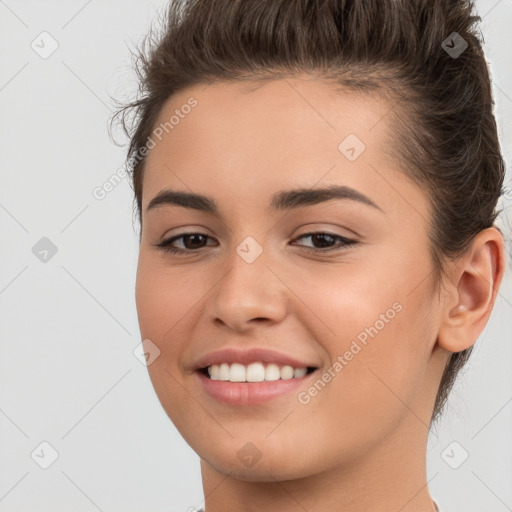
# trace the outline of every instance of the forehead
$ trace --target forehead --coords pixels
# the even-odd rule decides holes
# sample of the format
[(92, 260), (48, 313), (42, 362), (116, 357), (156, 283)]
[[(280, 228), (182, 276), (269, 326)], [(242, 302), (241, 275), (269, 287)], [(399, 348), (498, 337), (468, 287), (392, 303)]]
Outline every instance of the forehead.
[(152, 154), (189, 148), (191, 143), (195, 143), (196, 149), (203, 144), (215, 152), (233, 155), (238, 151), (233, 141), (245, 151), (252, 149), (262, 157), (269, 156), (276, 157), (276, 153), (269, 155), (272, 149), (279, 145), (279, 154), (302, 154), (321, 147), (337, 150), (337, 145), (351, 132), (370, 145), (375, 145), (381, 136), (388, 133), (388, 123), (385, 118), (391, 107), (377, 94), (363, 94), (347, 90), (338, 90), (321, 79), (292, 77), (264, 82), (253, 82), (222, 81), (207, 85), (195, 85), (180, 92), (165, 101), (153, 128), (161, 131), (157, 141), (161, 143)]
[[(230, 81), (190, 87), (171, 97), (163, 106), (154, 127), (152, 138), (156, 144), (147, 155), (143, 189), (143, 210), (156, 194), (165, 187), (216, 196), (227, 200), (237, 198), (248, 206), (269, 197), (271, 192), (293, 186), (310, 187), (319, 184), (336, 183), (366, 190), (370, 195), (373, 188), (382, 187), (382, 179), (378, 174), (380, 168), (394, 173), (399, 181), (404, 179), (386, 148), (393, 135), (388, 113), (392, 107), (379, 96), (338, 89), (316, 78), (293, 77), (265, 82), (240, 82)], [(350, 154), (351, 146), (355, 149), (357, 159), (347, 158)]]

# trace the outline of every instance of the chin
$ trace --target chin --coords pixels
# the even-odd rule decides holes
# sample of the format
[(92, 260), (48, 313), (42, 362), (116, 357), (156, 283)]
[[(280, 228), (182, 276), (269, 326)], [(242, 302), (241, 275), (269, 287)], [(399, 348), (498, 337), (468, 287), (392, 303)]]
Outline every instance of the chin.
[(307, 472), (302, 469), (303, 465), (293, 454), (287, 455), (274, 453), (269, 457), (264, 460), (263, 455), (260, 460), (253, 465), (247, 464), (237, 458), (227, 457), (225, 452), (221, 453), (210, 453), (205, 457), (201, 455), (201, 464), (207, 464), (212, 467), (218, 472), (222, 474), (228, 475), (232, 478), (242, 481), (251, 482), (270, 482), (292, 480), (298, 479), (309, 476), (312, 471)]
[(239, 438), (233, 438), (226, 436), (223, 440), (209, 438), (205, 436), (190, 444), (192, 448), (201, 458), (201, 465), (206, 464), (210, 466), (220, 473), (242, 481), (253, 482), (268, 482), (292, 480), (304, 478), (323, 471), (328, 460), (328, 455), (312, 442), (309, 447), (309, 451), (299, 447), (303, 443), (294, 443), (289, 433), (282, 431), (283, 437), (279, 437), (276, 433), (271, 434), (270, 439), (265, 439), (268, 431), (260, 437), (251, 442), (249, 437)]

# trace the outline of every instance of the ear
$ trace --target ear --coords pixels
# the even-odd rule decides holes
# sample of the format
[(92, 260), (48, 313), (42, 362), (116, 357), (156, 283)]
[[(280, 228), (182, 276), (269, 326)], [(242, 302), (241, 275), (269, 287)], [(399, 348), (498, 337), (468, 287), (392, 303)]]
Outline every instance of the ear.
[(459, 352), (468, 348), (474, 344), (482, 332), (489, 318), (503, 277), (505, 266), (505, 255), (503, 235), (498, 229), (492, 227), (480, 231), (473, 240), (469, 248), (460, 259), (457, 259), (449, 274), (449, 281), (445, 286), (446, 293), (442, 311), (442, 315), (438, 337), (439, 346), (451, 352)]

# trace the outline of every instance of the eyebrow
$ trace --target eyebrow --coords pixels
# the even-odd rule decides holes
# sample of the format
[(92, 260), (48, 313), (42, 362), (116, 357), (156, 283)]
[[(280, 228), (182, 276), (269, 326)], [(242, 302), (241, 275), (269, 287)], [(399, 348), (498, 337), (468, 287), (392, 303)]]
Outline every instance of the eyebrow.
[[(365, 195), (350, 187), (332, 185), (320, 188), (304, 188), (277, 192), (272, 197), (270, 208), (277, 211), (286, 210), (317, 204), (335, 199), (356, 201), (384, 212), (375, 202)], [(174, 205), (192, 209), (220, 216), (220, 212), (217, 204), (214, 199), (200, 194), (164, 189), (155, 196), (147, 206), (146, 211), (165, 205)]]

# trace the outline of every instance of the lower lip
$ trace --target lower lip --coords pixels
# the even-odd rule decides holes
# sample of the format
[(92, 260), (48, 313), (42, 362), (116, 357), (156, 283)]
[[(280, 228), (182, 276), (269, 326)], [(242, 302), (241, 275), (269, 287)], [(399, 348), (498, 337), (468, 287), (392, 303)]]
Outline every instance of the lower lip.
[(286, 380), (235, 383), (228, 381), (213, 380), (207, 377), (201, 370), (197, 372), (206, 392), (212, 397), (225, 404), (235, 406), (248, 406), (262, 404), (282, 396), (293, 392), (303, 385), (306, 380), (313, 375), (316, 371), (299, 378), (294, 378)]

